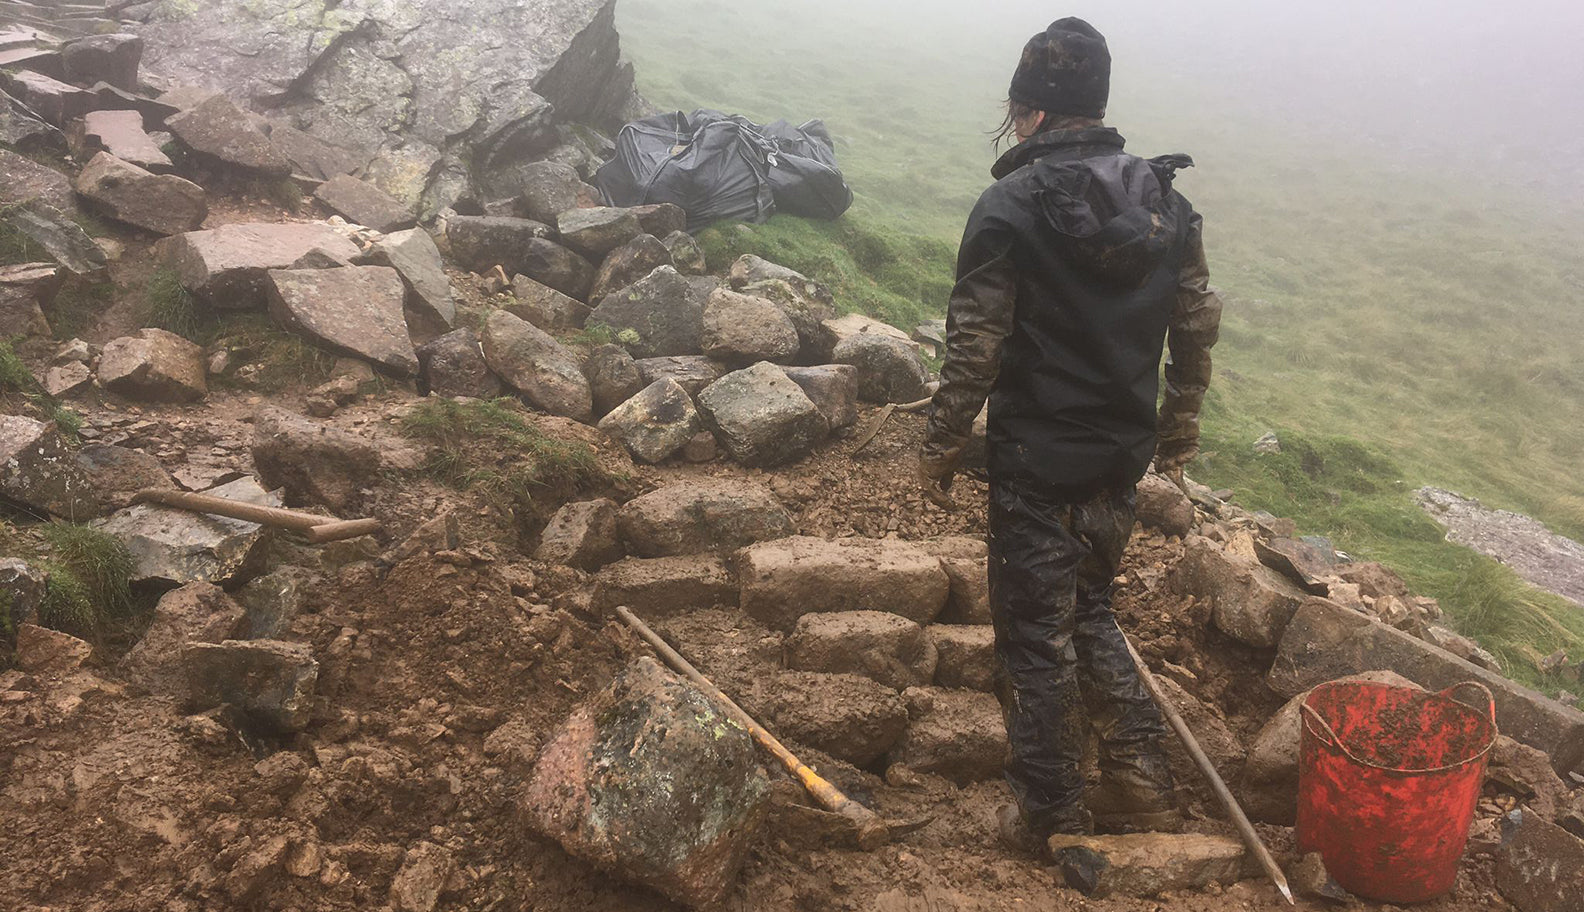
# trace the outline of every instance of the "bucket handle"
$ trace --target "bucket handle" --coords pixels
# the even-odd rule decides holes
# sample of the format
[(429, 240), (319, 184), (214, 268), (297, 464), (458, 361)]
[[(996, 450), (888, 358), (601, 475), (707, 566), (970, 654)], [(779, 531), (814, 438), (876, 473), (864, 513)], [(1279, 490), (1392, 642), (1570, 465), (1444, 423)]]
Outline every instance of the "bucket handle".
[[(1380, 768), (1379, 764), (1359, 758), (1340, 739), (1326, 720), (1315, 710), (1305, 701), (1300, 704), (1300, 712), (1317, 726), (1316, 736), (1321, 738), (1327, 746), (1335, 748), (1340, 751), (1350, 760), (1359, 765)], [(1494, 725), (1496, 718), (1496, 711), (1493, 694), (1485, 685), (1474, 681), (1465, 681), (1454, 685), (1438, 693), (1437, 696), (1455, 700), (1455, 693), (1464, 688), (1474, 688), (1485, 697), (1487, 714)]]
[[(1496, 709), (1492, 692), (1484, 685), (1475, 681), (1465, 681), (1454, 685), (1442, 691), (1437, 695), (1457, 701), (1456, 692), (1466, 688), (1474, 688), (1484, 699), (1484, 705), (1486, 713), (1493, 724), (1496, 720)], [(1476, 705), (1471, 707), (1477, 710), (1480, 706)]]

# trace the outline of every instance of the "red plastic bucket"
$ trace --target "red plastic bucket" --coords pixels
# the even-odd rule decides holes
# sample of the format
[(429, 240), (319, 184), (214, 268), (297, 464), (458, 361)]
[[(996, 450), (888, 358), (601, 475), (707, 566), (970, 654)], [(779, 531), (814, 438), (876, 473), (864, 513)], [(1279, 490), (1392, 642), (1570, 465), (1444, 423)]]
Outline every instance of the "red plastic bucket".
[[(1488, 689), (1477, 683), (1464, 683), (1437, 694), (1369, 682), (1334, 682), (1316, 687), (1304, 701), (1296, 836), (1301, 853), (1319, 852), (1335, 882), (1358, 896), (1385, 902), (1410, 903), (1433, 899), (1452, 888), (1484, 780), (1487, 757), (1497, 736), (1493, 699)], [(1463, 687), (1479, 691), (1485, 710), (1481, 712), (1451, 698)]]

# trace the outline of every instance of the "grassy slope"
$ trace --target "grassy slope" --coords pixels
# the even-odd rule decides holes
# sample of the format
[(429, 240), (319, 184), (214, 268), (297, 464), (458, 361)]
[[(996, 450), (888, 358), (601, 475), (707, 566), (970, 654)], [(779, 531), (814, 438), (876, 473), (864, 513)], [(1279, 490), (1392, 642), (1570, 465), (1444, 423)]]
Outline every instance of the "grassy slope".
[[(1118, 77), (1111, 115), (1141, 152), (1189, 150), (1201, 165), (1178, 182), (1205, 215), (1213, 268), (1228, 307), (1197, 476), (1238, 490), (1240, 499), (1328, 533), (1355, 555), (1383, 559), (1447, 605), (1465, 631), (1479, 635), (1525, 680), (1538, 682), (1528, 658), (1562, 646), (1584, 658), (1584, 614), (1524, 588), (1502, 569), (1445, 540), (1411, 502), (1414, 488), (1433, 483), (1538, 517), (1565, 534), (1584, 538), (1584, 488), (1573, 462), (1584, 449), (1584, 366), (1569, 349), (1584, 333), (1584, 312), (1571, 305), (1584, 285), (1584, 261), (1557, 206), (1519, 187), (1497, 187), (1489, 174), (1474, 181), (1353, 144), (1346, 136), (1296, 137), (1237, 108), (1236, 99), (1167, 98), (1147, 90), (1150, 73)], [(944, 310), (956, 235), (995, 157), (984, 132), (994, 121), (1005, 60), (985, 54), (920, 55), (919, 49), (991, 43), (988, 34), (954, 35), (894, 10), (902, 34), (885, 34), (863, 9), (776, 14), (764, 4), (718, 0), (622, 0), (621, 23), (646, 96), (663, 107), (715, 107), (763, 119), (824, 117), (858, 199), (850, 215), (831, 225), (780, 217), (749, 230), (724, 225), (703, 238), (713, 262), (754, 251), (831, 281), (843, 303), (905, 325)], [(1271, 429), (1289, 442), (1283, 457), (1255, 458), (1249, 443)]]

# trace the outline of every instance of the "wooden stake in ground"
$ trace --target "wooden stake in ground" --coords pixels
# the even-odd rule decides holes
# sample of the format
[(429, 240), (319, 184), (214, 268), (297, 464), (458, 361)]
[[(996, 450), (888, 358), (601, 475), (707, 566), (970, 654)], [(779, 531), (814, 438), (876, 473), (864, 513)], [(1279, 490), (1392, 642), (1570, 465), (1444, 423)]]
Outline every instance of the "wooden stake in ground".
[(857, 827), (859, 847), (871, 851), (890, 839), (890, 827), (871, 810), (845, 795), (833, 785), (804, 764), (781, 743), (627, 608), (619, 606), (616, 610), (619, 617), (652, 647), (673, 670), (683, 675), (724, 707), (732, 718), (747, 729), (758, 743), (772, 754), (795, 776), (824, 808), (851, 820)]
[(1231, 817), (1243, 840), (1282, 895), (1290, 905), (1296, 905), (1293, 894), (1285, 876), (1223, 780), (1176, 709), (1161, 689), (1153, 674), (1135, 648), (1131, 641), (1118, 625), (1118, 629), (1146, 687), (1218, 798)]

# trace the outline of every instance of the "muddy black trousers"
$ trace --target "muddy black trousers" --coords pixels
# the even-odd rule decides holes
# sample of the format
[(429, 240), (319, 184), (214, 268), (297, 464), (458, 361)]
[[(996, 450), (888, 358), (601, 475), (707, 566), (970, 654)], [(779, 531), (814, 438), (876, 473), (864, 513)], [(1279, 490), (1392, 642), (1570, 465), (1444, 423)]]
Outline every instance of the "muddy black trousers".
[(1078, 504), (1044, 495), (1037, 484), (992, 478), (990, 488), (989, 580), (996, 649), (996, 690), (1003, 712), (1011, 748), (1005, 776), (1027, 822), (1036, 835), (1082, 831), (1087, 817), (1083, 802), (1083, 754), (1091, 730), (1098, 736), (1101, 775), (1158, 781), (1164, 724), (1133, 663), (1110, 606), (1115, 580), (1134, 524), (1135, 487), (1115, 488)]

